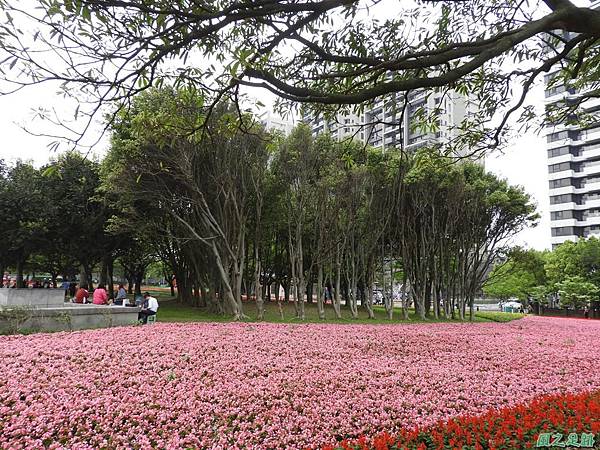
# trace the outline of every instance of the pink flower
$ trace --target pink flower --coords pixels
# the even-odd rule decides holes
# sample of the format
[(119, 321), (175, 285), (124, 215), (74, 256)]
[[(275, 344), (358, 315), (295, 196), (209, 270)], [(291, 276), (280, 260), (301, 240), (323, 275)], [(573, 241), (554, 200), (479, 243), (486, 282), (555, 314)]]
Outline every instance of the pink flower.
[(600, 322), (531, 317), (505, 324), (328, 325), (242, 324), (159, 324), (149, 327), (126, 327), (78, 332), (0, 337), (0, 359), (3, 371), (0, 380), (0, 448), (65, 448), (82, 450), (102, 447), (122, 449), (134, 448), (293, 449), (313, 448), (347, 438), (376, 436), (385, 431), (392, 434), (405, 427), (424, 426), (459, 415), (481, 414), (491, 408), (522, 403), (543, 394), (585, 391), (600, 386)]

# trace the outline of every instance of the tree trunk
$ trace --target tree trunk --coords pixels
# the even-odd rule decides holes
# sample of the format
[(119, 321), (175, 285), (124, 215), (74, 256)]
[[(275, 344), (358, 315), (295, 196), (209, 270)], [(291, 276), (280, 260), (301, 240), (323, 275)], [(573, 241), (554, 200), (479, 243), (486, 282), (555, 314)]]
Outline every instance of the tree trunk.
[(115, 296), (114, 293), (114, 261), (111, 256), (108, 261), (107, 267), (108, 289), (109, 298), (113, 300)]
[(403, 319), (405, 320), (409, 320), (409, 313), (408, 309), (409, 301), (407, 290), (407, 287), (408, 279), (406, 270), (404, 270), (403, 275), (403, 284), (401, 290), (401, 297), (402, 307)]
[(305, 283), (304, 275), (300, 275), (298, 283), (296, 288), (297, 300), (296, 298), (297, 310), (298, 318), (303, 321), (305, 320), (305, 308), (304, 293), (306, 288)]
[(320, 320), (325, 320), (325, 313), (323, 299), (323, 294), (322, 290), (323, 282), (323, 268), (321, 264), (319, 264), (317, 270), (317, 304), (318, 316)]
[(264, 302), (261, 281), (260, 277), (261, 275), (261, 263), (258, 252), (258, 249), (255, 245), (255, 272), (254, 276), (255, 290), (255, 297), (257, 312), (257, 320), (261, 321), (264, 320), (264, 315), (265, 311), (264, 306)]
[(144, 274), (143, 272), (140, 272), (136, 273), (134, 278), (135, 284), (135, 295), (141, 295), (141, 287), (143, 279)]
[(313, 281), (312, 276), (311, 276), (308, 281), (307, 285), (306, 290), (307, 303), (313, 303)]
[(87, 286), (90, 290), (93, 286), (89, 285), (89, 275), (87, 271), (87, 268), (85, 264), (81, 264), (80, 267), (80, 276), (79, 274), (80, 282), (80, 287)]
[(335, 290), (334, 297), (332, 300), (335, 315), (337, 320), (342, 318), (341, 313), (341, 257), (340, 253), (339, 244), (338, 245), (336, 256), (336, 269)]
[(127, 280), (128, 285), (127, 290), (129, 295), (133, 294), (133, 290), (134, 284), (133, 276), (129, 273), (126, 273), (125, 276)]
[(171, 275), (168, 279), (169, 286), (170, 290), (171, 297), (175, 297), (175, 291), (174, 280), (172, 276)]
[(24, 288), (23, 271), (23, 267), (24, 263), (22, 259), (18, 259), (17, 261), (16, 268), (17, 273), (16, 280), (16, 284), (17, 288)]
[[(395, 274), (394, 261), (390, 258), (390, 273), (389, 296), (386, 296), (385, 301), (385, 306), (388, 320), (393, 320), (394, 296), (394, 284)], [(384, 287), (384, 295), (386, 289)]]
[(432, 291), (433, 283), (429, 276), (428, 278), (425, 290), (425, 297), (424, 301), (425, 309), (425, 316), (429, 316), (431, 309), (432, 301)]
[(223, 296), (224, 300), (229, 306), (231, 308), (231, 312), (235, 320), (241, 320), (243, 316), (243, 311), (241, 305), (241, 297), (239, 303), (235, 298), (227, 272), (224, 267), (215, 242), (213, 240), (212, 245), (213, 255), (215, 256), (217, 268), (219, 272), (224, 292), (222, 291), (218, 293)]
[(357, 295), (358, 285), (357, 279), (356, 268), (355, 255), (351, 253), (351, 274), (349, 290), (351, 295), (348, 296), (350, 301), (350, 306), (351, 314), (353, 319), (358, 319)]
[(99, 285), (102, 285), (106, 287), (108, 284), (108, 278), (107, 274), (108, 270), (108, 262), (110, 258), (110, 256), (105, 256), (102, 260), (100, 272), (99, 283)]
[(472, 322), (474, 319), (475, 314), (474, 305), (474, 295), (470, 295), (469, 298), (469, 320)]
[[(372, 305), (373, 305), (373, 283), (371, 279), (367, 284), (362, 286), (362, 291), (363, 293), (362, 298), (365, 302), (365, 306), (368, 314), (369, 319), (375, 319), (375, 317)], [(367, 278), (367, 275), (364, 276)]]

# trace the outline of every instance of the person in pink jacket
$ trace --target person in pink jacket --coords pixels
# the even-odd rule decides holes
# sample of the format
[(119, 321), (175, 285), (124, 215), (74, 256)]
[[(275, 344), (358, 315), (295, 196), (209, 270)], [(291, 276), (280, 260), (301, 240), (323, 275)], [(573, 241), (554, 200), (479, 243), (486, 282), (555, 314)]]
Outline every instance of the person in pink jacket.
[(93, 304), (100, 305), (107, 304), (108, 302), (108, 296), (106, 291), (104, 285), (100, 284), (93, 292)]

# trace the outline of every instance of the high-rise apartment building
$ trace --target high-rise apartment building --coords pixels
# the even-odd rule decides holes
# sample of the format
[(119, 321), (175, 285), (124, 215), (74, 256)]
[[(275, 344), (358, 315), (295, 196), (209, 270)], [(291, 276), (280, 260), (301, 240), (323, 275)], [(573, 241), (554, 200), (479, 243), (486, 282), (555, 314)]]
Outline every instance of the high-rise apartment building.
[(258, 118), (267, 131), (279, 131), (285, 135), (290, 134), (294, 127), (294, 121), (287, 119), (283, 119), (277, 115), (270, 110), (268, 110), (258, 114)]
[[(545, 133), (548, 158), (551, 234), (551, 242), (553, 247), (567, 241), (596, 235), (600, 238), (600, 122), (584, 125), (560, 125), (548, 126)], [(568, 86), (551, 82), (557, 73), (549, 73), (545, 79), (546, 83), (545, 100), (547, 106), (560, 102), (574, 102), (583, 94)], [(596, 98), (583, 103), (583, 108), (587, 113), (596, 114), (600, 113), (600, 99)], [(593, 6), (599, 8), (600, 2), (596, 2)]]
[[(362, 114), (338, 114), (335, 120), (325, 120), (322, 116), (305, 115), (303, 119), (311, 128), (314, 135), (327, 131), (337, 140), (352, 139), (363, 141), (376, 148), (402, 147), (407, 150), (415, 149), (421, 146), (447, 141), (456, 136), (458, 126), (474, 107), (467, 97), (453, 91), (445, 92), (427, 92), (423, 90), (419, 90), (410, 93), (403, 113), (404, 95), (397, 95), (396, 100), (379, 100)], [(413, 126), (417, 115), (423, 113), (427, 114), (437, 110), (438, 126), (436, 132), (427, 132)]]
[[(548, 158), (551, 228), (551, 241), (554, 246), (566, 241), (600, 234), (600, 123), (584, 129), (577, 125), (549, 127), (546, 134)], [(574, 100), (579, 94), (568, 88), (559, 92), (546, 91), (548, 102)], [(600, 99), (585, 102), (585, 108), (590, 112), (600, 111)]]

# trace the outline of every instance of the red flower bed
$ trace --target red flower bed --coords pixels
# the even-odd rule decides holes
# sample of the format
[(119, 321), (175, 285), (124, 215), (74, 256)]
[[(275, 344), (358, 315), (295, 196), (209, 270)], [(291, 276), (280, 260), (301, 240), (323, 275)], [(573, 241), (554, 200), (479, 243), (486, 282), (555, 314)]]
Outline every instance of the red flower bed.
[[(393, 436), (385, 432), (370, 439), (364, 437), (354, 440), (345, 440), (335, 445), (324, 446), (322, 450), (385, 450), (408, 449), (424, 450), (437, 449), (489, 450), (535, 448), (565, 448), (569, 448), (570, 439), (576, 437), (570, 433), (576, 433), (581, 448), (599, 448), (600, 442), (600, 390), (584, 393), (541, 396), (526, 404), (498, 409), (493, 409), (482, 415), (476, 416), (462, 416), (445, 421), (441, 421), (432, 426), (404, 430)], [(538, 443), (539, 435), (551, 433), (550, 442), (543, 436)], [(559, 441), (564, 444), (554, 447)], [(581, 440), (583, 433), (587, 435)], [(576, 444), (571, 448), (580, 446)]]

